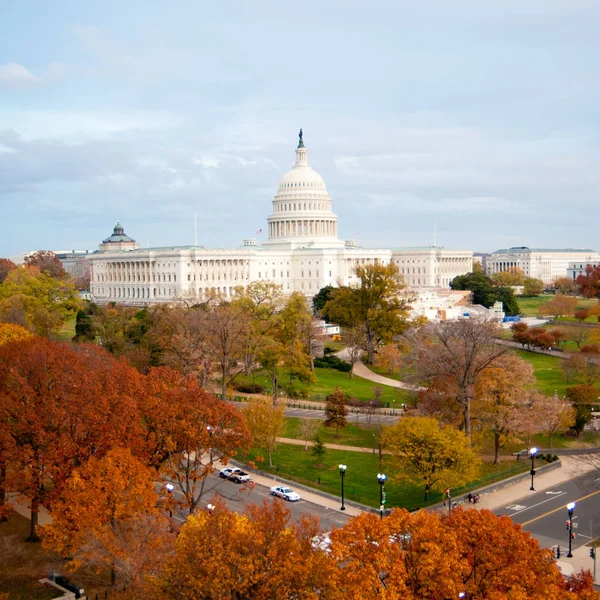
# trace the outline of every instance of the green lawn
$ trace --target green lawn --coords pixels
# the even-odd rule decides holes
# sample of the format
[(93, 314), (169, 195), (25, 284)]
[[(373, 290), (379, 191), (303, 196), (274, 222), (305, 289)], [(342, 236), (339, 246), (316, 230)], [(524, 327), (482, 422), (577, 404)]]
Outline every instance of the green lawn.
[(565, 388), (574, 384), (568, 383), (562, 367), (564, 359), (558, 358), (551, 356), (519, 350), (514, 350), (516, 354), (534, 367), (535, 376), (537, 380), (535, 387), (542, 393), (546, 395), (553, 395), (555, 391), (562, 397), (565, 393)]
[[(340, 430), (338, 437), (334, 428), (328, 428), (323, 426), (322, 421), (316, 420), (312, 420), (320, 424), (318, 432), (320, 438), (322, 442), (327, 443), (367, 448), (373, 448), (374, 440), (378, 437), (379, 433), (380, 427), (375, 425), (371, 426), (360, 426), (353, 423), (354, 416), (349, 414), (347, 427)], [(299, 432), (300, 423), (306, 420), (295, 417), (287, 417), (285, 420), (285, 429), (282, 437), (297, 439), (303, 439)]]
[[(374, 389), (379, 385), (355, 376), (351, 379), (349, 374), (334, 369), (324, 368), (316, 368), (314, 372), (317, 381), (310, 385), (309, 396), (311, 400), (323, 402), (327, 395), (331, 394), (337, 387), (352, 398), (356, 398), (362, 401), (367, 401), (375, 398)], [(407, 402), (407, 395), (406, 391), (387, 386), (380, 386), (383, 391), (381, 398), (383, 402), (389, 403), (390, 407), (398, 406), (403, 402)], [(263, 371), (258, 371), (254, 378), (254, 383), (261, 385), (267, 390), (272, 388), (272, 383)], [(239, 384), (252, 384), (252, 378), (240, 376), (235, 381)], [(279, 380), (284, 383), (288, 381), (288, 376), (282, 372)]]
[[(302, 446), (279, 444), (273, 455), (274, 468), (269, 468), (267, 461), (255, 463), (261, 470), (277, 474), (283, 477), (335, 495), (340, 494), (340, 479), (338, 465), (342, 462), (348, 466), (345, 481), (345, 492), (346, 498), (375, 507), (379, 505), (379, 488), (376, 477), (378, 472), (384, 472), (390, 477), (394, 476), (384, 454), (381, 466), (378, 454), (327, 450), (319, 465), (310, 451), (306, 452)], [(529, 469), (529, 462), (512, 460), (496, 465), (484, 462), (479, 479), (468, 486), (459, 490), (453, 490), (453, 497), (466, 493), (476, 487), (497, 481)], [(424, 505), (422, 489), (406, 483), (395, 483), (389, 480), (386, 486), (388, 502), (387, 507), (402, 507), (413, 510)], [(429, 504), (439, 502), (442, 498), (441, 493), (431, 494)], [(248, 454), (247, 460), (254, 460), (262, 453), (254, 449)]]
[[(539, 306), (549, 301), (555, 296), (551, 294), (545, 294), (533, 297), (518, 297), (517, 301), (522, 315), (528, 317), (534, 317), (538, 315)], [(577, 308), (588, 308), (598, 303), (597, 299), (578, 298)], [(590, 317), (587, 321), (592, 322), (596, 321), (595, 317)], [(575, 320), (572, 318), (562, 318), (559, 320)]]
[(66, 319), (60, 331), (56, 334), (56, 338), (63, 341), (71, 341), (75, 335), (76, 316), (74, 315)]

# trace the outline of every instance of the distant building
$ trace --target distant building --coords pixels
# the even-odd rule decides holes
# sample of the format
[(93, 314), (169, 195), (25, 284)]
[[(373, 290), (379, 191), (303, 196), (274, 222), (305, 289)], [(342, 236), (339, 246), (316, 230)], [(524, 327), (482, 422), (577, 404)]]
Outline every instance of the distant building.
[(568, 265), (568, 270), (567, 276), (574, 280), (580, 275), (585, 274), (588, 265), (594, 268), (598, 267), (600, 265), (600, 261), (596, 261), (586, 262), (580, 261), (578, 262), (570, 262)]
[(506, 249), (500, 249), (487, 256), (485, 262), (485, 270), (488, 275), (514, 268), (522, 269), (526, 277), (541, 279), (545, 284), (549, 284), (559, 277), (566, 277), (570, 263), (584, 264), (600, 261), (600, 254), (590, 249), (543, 249), (523, 247), (513, 247)]
[(385, 249), (370, 249), (357, 246), (356, 240), (341, 241), (338, 236), (338, 218), (332, 209), (332, 201), (322, 177), (309, 166), (303, 139), (300, 135), (294, 166), (282, 178), (272, 204), (272, 213), (267, 219), (266, 231), (268, 238), (261, 246), (253, 239), (245, 240), (242, 246), (234, 249), (211, 249), (200, 246), (178, 246), (140, 249), (134, 239), (126, 236), (119, 222), (112, 235), (100, 244), (99, 252), (90, 257), (92, 268), (90, 289), (97, 302), (117, 302), (139, 305), (166, 302), (183, 297), (200, 299), (215, 291), (226, 298), (233, 296), (235, 287), (258, 281), (269, 281), (281, 286), (285, 295), (297, 291), (311, 297), (325, 286), (351, 285), (357, 282), (355, 271), (357, 266), (395, 263), (410, 288), (447, 287), (454, 277), (473, 271), (473, 252), (466, 250), (453, 251), (438, 247)]

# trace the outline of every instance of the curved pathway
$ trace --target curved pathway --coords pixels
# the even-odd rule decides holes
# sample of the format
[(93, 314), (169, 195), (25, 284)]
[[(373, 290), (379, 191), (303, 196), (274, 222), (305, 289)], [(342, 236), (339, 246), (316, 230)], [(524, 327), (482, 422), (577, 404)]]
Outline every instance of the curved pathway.
[[(377, 374), (372, 371), (359, 360), (359, 361), (355, 363), (353, 373), (361, 378), (380, 384), (400, 389), (403, 389), (411, 391), (417, 391), (421, 389), (420, 387), (393, 379)], [(344, 349), (334, 354), (339, 358), (348, 362), (349, 360), (347, 349)]]

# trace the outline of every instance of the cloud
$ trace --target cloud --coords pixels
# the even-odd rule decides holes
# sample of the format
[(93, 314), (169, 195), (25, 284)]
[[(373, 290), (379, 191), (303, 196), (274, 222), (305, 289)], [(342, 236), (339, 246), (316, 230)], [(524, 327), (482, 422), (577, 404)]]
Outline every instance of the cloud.
[(42, 79), (32, 73), (26, 68), (20, 64), (16, 63), (9, 63), (4, 65), (0, 65), (0, 86), (13, 87), (25, 87), (42, 83)]

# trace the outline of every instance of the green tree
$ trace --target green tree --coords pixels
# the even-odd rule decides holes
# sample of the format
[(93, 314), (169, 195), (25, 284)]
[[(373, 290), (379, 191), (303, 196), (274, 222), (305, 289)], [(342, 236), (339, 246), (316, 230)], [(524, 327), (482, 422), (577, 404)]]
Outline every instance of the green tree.
[(325, 416), (324, 427), (336, 427), (336, 436), (339, 435), (339, 428), (345, 428), (347, 424), (347, 417), (348, 413), (347, 404), (348, 399), (344, 393), (336, 387), (335, 391), (326, 398)]
[(312, 448), (312, 453), (319, 462), (327, 451), (319, 435), (317, 435), (314, 440), (314, 444)]
[(392, 263), (386, 265), (381, 264), (358, 266), (355, 272), (359, 283), (354, 287), (347, 286), (335, 289), (322, 311), (327, 320), (348, 327), (362, 327), (365, 335), (367, 356), (367, 362), (372, 365), (377, 347), (383, 342), (389, 342), (396, 335), (401, 333), (406, 329), (409, 306), (407, 297), (402, 295), (406, 287), (396, 265)]
[(335, 289), (333, 286), (328, 285), (320, 289), (318, 293), (314, 296), (312, 301), (313, 311), (314, 315), (320, 315), (327, 302), (331, 299), (332, 293)]
[(39, 335), (47, 336), (60, 330), (65, 320), (79, 309), (81, 304), (77, 291), (73, 285), (67, 281), (56, 279), (44, 272), (40, 273), (37, 268), (19, 267), (10, 271), (8, 275), (0, 287), (0, 321), (16, 323)]
[(391, 455), (395, 471), (394, 479), (401, 481), (407, 480), (423, 487), (425, 501), (428, 501), (430, 491), (441, 491), (447, 488), (460, 487), (473, 480), (478, 476), (480, 461), (477, 455), (471, 449), (466, 435), (450, 426), (443, 426), (433, 417), (404, 417), (394, 425), (384, 429), (382, 436), (382, 444)]
[(450, 287), (455, 290), (468, 290), (472, 292), (473, 296), (473, 303), (488, 307), (492, 306), (494, 302), (499, 301), (503, 302), (505, 312), (509, 315), (517, 315), (520, 311), (512, 288), (495, 284), (490, 277), (486, 276), (482, 271), (477, 270), (464, 275), (458, 276), (451, 281)]
[(78, 310), (76, 318), (75, 333), (74, 341), (91, 342), (95, 340), (95, 331), (92, 320), (92, 317), (82, 310)]

